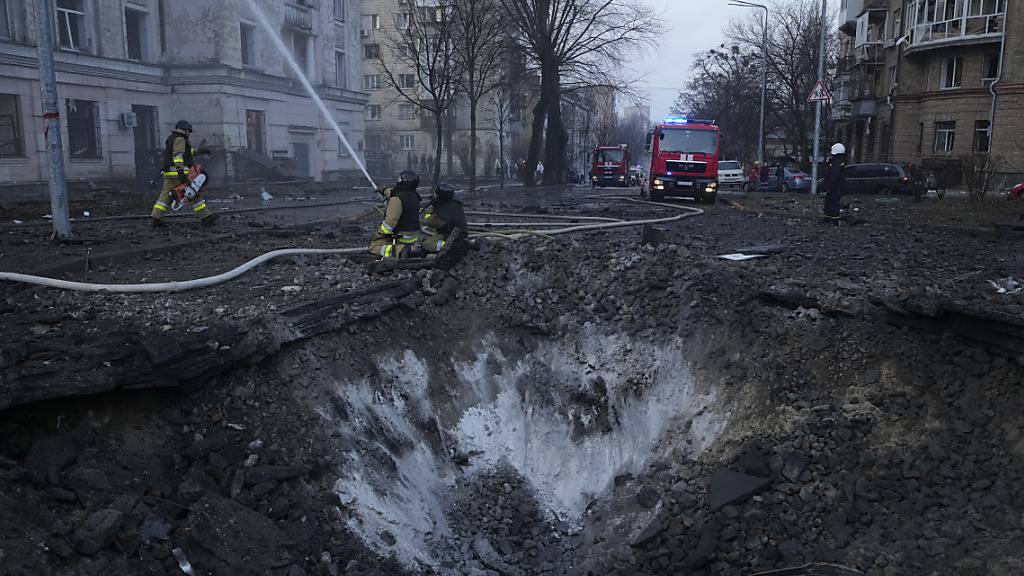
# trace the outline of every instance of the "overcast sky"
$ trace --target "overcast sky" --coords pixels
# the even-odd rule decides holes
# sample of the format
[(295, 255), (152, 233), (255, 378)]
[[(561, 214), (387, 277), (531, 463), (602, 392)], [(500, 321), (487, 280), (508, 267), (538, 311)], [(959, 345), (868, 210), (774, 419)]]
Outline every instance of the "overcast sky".
[(743, 9), (728, 7), (728, 0), (645, 0), (661, 15), (665, 31), (656, 42), (656, 47), (648, 51), (633, 63), (632, 71), (643, 78), (641, 87), (648, 95), (653, 120), (662, 119), (669, 114), (669, 109), (688, 75), (694, 53), (719, 45), (722, 41), (722, 30), (731, 18), (742, 14)]

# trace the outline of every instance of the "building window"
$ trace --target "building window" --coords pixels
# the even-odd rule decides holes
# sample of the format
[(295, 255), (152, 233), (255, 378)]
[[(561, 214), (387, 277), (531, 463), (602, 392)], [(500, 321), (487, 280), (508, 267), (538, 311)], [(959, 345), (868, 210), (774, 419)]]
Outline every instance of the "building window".
[(363, 90), (380, 90), (381, 82), (381, 76), (378, 74), (372, 74), (370, 75), (364, 75), (363, 82)]
[(898, 74), (896, 66), (891, 66), (889, 70), (890, 74), (889, 83), (889, 87), (890, 91), (896, 87), (898, 79)]
[(408, 103), (404, 103), (399, 105), (399, 114), (401, 119), (408, 120), (412, 120), (416, 118), (416, 107), (412, 104)]
[(133, 60), (142, 61), (147, 59), (148, 30), (147, 29), (147, 14), (141, 11), (128, 8), (124, 10), (128, 60)]
[(334, 0), (334, 19), (341, 21), (345, 21), (346, 17), (346, 0)]
[(962, 84), (962, 57), (952, 57), (943, 61), (941, 85), (943, 89), (959, 88)]
[(56, 4), (58, 35), (60, 47), (69, 50), (83, 50), (85, 46), (85, 20), (83, 0), (57, 0)]
[(984, 58), (982, 70), (982, 81), (983, 85), (988, 86), (998, 78), (1000, 70), (1000, 53), (989, 53)]
[(902, 9), (896, 9), (893, 14), (893, 18), (892, 39), (895, 41), (902, 37), (903, 33), (903, 26)]
[(416, 85), (415, 74), (399, 74), (399, 87), (403, 89), (413, 89)]
[(379, 44), (365, 44), (364, 47), (364, 59), (375, 60), (381, 59), (380, 58), (381, 53)]
[(0, 0), (0, 38), (11, 39), (12, 37), (9, 14), (7, 4), (7, 0)]
[(366, 112), (365, 119), (369, 121), (374, 121), (381, 120), (382, 109), (381, 105), (375, 105), (371, 104), (366, 107)]
[(93, 101), (66, 99), (68, 140), (70, 159), (94, 159), (101, 158), (100, 138), (99, 107), (98, 102)]
[(17, 95), (0, 94), (0, 158), (19, 157), (24, 157), (24, 150), (20, 123), (19, 106), (19, 99)]
[[(292, 31), (285, 39), (285, 43), (302, 73), (308, 77), (312, 76), (311, 75), (312, 66), (310, 45), (313, 39), (308, 35)], [(286, 68), (291, 76), (290, 66)]]
[(933, 151), (937, 153), (949, 153), (953, 152), (955, 146), (956, 126), (956, 121), (935, 122), (935, 138)]
[(246, 110), (246, 147), (250, 150), (262, 154), (266, 154), (265, 137), (265, 112), (260, 110)]
[(410, 18), (408, 14), (396, 14), (394, 17), (395, 29), (400, 31), (409, 29)]
[(248, 67), (256, 66), (257, 61), (256, 38), (256, 28), (253, 24), (240, 23), (240, 39), (241, 61), (242, 65)]
[(399, 135), (401, 150), (413, 150), (415, 147), (415, 135)]
[(335, 53), (335, 85), (340, 88), (348, 88), (348, 75), (346, 55), (345, 51), (337, 50)]
[(979, 120), (975, 122), (975, 129), (973, 147), (973, 152), (986, 153), (990, 151), (990, 125), (988, 120)]

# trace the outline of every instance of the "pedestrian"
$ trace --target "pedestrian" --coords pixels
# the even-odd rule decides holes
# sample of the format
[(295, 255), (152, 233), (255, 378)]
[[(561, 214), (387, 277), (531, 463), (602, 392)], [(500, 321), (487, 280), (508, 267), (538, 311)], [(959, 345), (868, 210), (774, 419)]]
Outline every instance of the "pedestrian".
[(165, 141), (162, 170), (163, 182), (161, 192), (151, 212), (151, 222), (154, 229), (166, 225), (164, 218), (169, 209), (177, 209), (177, 189), (183, 188), (184, 192), (183, 200), (192, 203), (194, 212), (200, 219), (201, 225), (208, 226), (214, 223), (214, 215), (209, 209), (200, 192), (189, 185), (189, 173), (193, 168), (195, 156), (201, 152), (191, 146), (190, 137), (193, 131), (191, 124), (184, 120), (176, 122), (175, 127)]
[(374, 239), (369, 246), (369, 252), (383, 258), (402, 258), (414, 256), (420, 251), (415, 247), (419, 237), (420, 225), (419, 221), (420, 197), (418, 193), (419, 177), (414, 171), (406, 170), (400, 174), (399, 181), (395, 186), (383, 188), (379, 191), (385, 202), (385, 210), (384, 219), (375, 234)]
[(423, 250), (428, 253), (438, 253), (443, 249), (449, 238), (457, 229), (461, 229), (464, 236), (468, 226), (462, 203), (454, 198), (454, 187), (447, 183), (441, 183), (435, 188), (431, 202), (424, 215), (424, 224), (431, 234), (422, 244)]
[(748, 177), (748, 185), (749, 191), (755, 191), (760, 188), (762, 164), (760, 161), (755, 161)]
[(838, 224), (841, 216), (840, 202), (845, 189), (845, 170), (847, 159), (845, 146), (841, 143), (835, 143), (831, 149), (831, 157), (829, 161), (829, 169), (823, 182), (825, 197), (823, 209), (823, 215), (827, 222)]
[(543, 179), (544, 173), (544, 166), (542, 162), (538, 162), (536, 169), (536, 180), (539, 184)]

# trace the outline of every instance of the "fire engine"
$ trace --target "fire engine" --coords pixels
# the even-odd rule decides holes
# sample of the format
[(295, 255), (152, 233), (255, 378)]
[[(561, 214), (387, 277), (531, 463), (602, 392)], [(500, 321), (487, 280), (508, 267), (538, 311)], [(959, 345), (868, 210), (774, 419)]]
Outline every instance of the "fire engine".
[(651, 167), (649, 175), (649, 192), (652, 200), (662, 200), (666, 195), (690, 197), (699, 202), (713, 204), (717, 198), (718, 157), (720, 148), (720, 138), (719, 129), (714, 120), (707, 120), (684, 118), (669, 118), (648, 134), (647, 150), (651, 152)]
[(626, 144), (615, 146), (599, 146), (594, 150), (590, 175), (592, 187), (605, 186), (616, 186), (627, 187), (631, 185), (629, 179), (629, 150)]

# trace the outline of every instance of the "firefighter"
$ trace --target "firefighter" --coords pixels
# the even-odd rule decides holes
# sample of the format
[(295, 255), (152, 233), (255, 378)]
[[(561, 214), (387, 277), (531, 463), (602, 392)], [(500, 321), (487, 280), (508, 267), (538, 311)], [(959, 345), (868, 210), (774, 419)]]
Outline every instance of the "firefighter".
[(399, 182), (395, 186), (383, 188), (380, 192), (386, 203), (384, 217), (369, 248), (371, 253), (384, 258), (403, 258), (417, 255), (420, 251), (416, 245), (419, 239), (420, 222), (419, 224), (420, 197), (417, 191), (419, 177), (414, 171), (406, 170), (400, 174)]
[(823, 184), (825, 195), (823, 214), (826, 221), (838, 224), (841, 214), (840, 204), (845, 185), (845, 167), (847, 163), (846, 149), (842, 143), (835, 143), (831, 149), (831, 158), (829, 162), (829, 170), (824, 179)]
[(464, 234), (468, 226), (462, 203), (454, 198), (454, 189), (450, 184), (442, 183), (435, 188), (432, 200), (424, 216), (425, 226), (434, 232), (422, 244), (423, 250), (428, 253), (437, 253), (442, 250), (451, 234), (459, 227)]
[[(163, 180), (163, 187), (151, 213), (153, 227), (160, 227), (165, 225), (164, 218), (170, 209), (175, 198), (174, 190), (180, 185), (188, 182), (188, 173), (193, 164), (193, 157), (198, 153), (192, 146), (189, 138), (192, 132), (192, 125), (185, 120), (177, 121), (174, 129), (165, 141), (162, 172)], [(190, 198), (186, 197), (193, 205), (193, 211), (199, 217), (202, 226), (210, 226), (214, 221), (214, 214), (208, 209), (205, 200), (197, 194)]]

